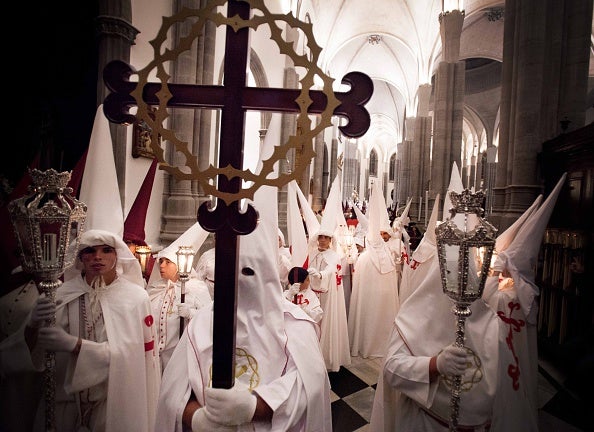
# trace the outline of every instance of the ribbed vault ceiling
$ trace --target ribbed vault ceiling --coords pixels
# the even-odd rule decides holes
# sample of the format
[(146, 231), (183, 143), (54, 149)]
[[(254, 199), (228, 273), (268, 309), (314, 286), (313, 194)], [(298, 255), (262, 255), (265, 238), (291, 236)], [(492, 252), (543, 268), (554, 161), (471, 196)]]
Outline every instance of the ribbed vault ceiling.
[[(396, 144), (402, 141), (405, 115), (415, 116), (418, 102), (417, 91), (420, 85), (430, 83), (434, 68), (440, 60), (441, 47), (439, 17), (442, 7), (442, 0), (378, 0), (371, 2), (360, 0), (301, 0), (298, 5), (299, 19), (314, 23), (313, 27), (316, 41), (323, 49), (319, 65), (339, 83), (342, 77), (350, 71), (361, 71), (371, 77), (374, 83), (374, 94), (367, 107), (372, 117), (371, 127), (361, 140), (363, 150), (367, 152), (373, 146), (380, 149), (381, 156), (386, 162), (396, 149)], [(487, 58), (502, 61), (503, 20), (490, 21), (485, 13), (492, 8), (503, 7), (503, 0), (471, 0), (464, 3), (465, 22), (461, 41), (460, 58)]]

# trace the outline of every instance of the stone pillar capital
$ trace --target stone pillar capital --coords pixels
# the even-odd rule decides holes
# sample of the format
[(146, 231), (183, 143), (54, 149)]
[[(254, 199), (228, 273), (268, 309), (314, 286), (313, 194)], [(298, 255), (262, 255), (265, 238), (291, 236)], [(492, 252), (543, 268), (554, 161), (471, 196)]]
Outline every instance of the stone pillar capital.
[(440, 13), (439, 17), (440, 27), (440, 31), (442, 46), (442, 61), (450, 63), (456, 63), (459, 58), (461, 33), (465, 15), (465, 11), (455, 10)]
[(129, 43), (134, 45), (137, 34), (140, 32), (127, 21), (120, 17), (104, 15), (101, 15), (96, 18), (97, 32), (101, 35), (116, 35), (121, 37)]

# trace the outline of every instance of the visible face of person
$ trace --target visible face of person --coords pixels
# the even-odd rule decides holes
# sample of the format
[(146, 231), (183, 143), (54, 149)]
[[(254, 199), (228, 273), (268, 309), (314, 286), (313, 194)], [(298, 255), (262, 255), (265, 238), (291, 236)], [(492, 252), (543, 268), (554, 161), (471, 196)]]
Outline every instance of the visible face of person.
[(279, 248), (283, 247), (283, 242), (281, 237), (279, 235), (278, 238), (278, 246)]
[(325, 250), (329, 249), (331, 240), (330, 236), (323, 235), (319, 235), (318, 238), (318, 249), (321, 250)]
[(388, 242), (389, 241), (391, 237), (390, 233), (389, 233), (385, 231), (381, 231), (380, 234), (384, 241), (384, 242)]
[(107, 284), (111, 283), (116, 274), (116, 268), (117, 256), (115, 248), (108, 245), (99, 245), (97, 246), (87, 247), (81, 250), (79, 254), (79, 257), (83, 265), (85, 277), (87, 281), (91, 281), (98, 276), (102, 276)]
[(164, 279), (170, 280), (176, 282), (178, 279), (177, 264), (168, 259), (163, 257), (159, 259), (159, 266), (160, 276)]

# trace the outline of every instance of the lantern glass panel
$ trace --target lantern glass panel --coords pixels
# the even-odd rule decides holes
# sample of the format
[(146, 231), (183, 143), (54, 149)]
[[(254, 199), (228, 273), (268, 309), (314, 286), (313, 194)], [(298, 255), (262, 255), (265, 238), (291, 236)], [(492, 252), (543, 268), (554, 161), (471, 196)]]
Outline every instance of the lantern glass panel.
[(177, 261), (178, 273), (181, 275), (188, 275), (192, 268), (195, 252), (192, 247), (186, 246), (180, 246), (177, 252), (176, 251), (177, 257)]
[(478, 297), (482, 291), (480, 284), (481, 278), (481, 266), (478, 260), (480, 253), (481, 248), (477, 247), (468, 247), (468, 268), (466, 273), (468, 278), (467, 283), (467, 293), (472, 296)]
[(446, 266), (445, 267), (445, 277), (446, 285), (445, 290), (454, 294), (457, 294), (459, 291), (459, 268), (458, 264), (460, 253), (460, 249), (459, 245), (450, 245), (446, 244), (445, 247)]

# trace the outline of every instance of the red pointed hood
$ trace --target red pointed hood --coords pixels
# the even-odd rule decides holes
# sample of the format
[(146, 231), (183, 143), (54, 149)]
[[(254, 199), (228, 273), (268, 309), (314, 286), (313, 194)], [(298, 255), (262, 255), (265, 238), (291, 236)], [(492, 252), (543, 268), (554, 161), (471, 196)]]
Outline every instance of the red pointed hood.
[(124, 241), (131, 241), (138, 245), (146, 245), (145, 238), (145, 222), (151, 195), (157, 166), (157, 159), (155, 158), (150, 166), (133, 204), (124, 222), (124, 232), (123, 237)]

